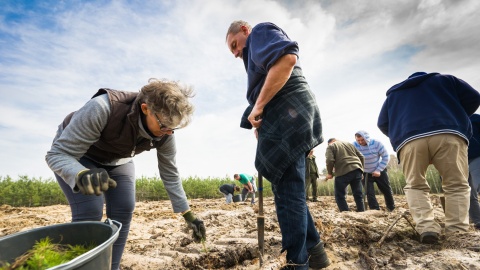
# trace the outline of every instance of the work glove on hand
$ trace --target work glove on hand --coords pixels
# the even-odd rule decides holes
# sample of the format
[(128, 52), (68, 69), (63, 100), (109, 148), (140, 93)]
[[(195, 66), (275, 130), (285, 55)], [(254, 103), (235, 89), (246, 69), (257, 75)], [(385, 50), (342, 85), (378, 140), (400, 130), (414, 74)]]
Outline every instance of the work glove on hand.
[(85, 195), (92, 195), (94, 194), (98, 196), (110, 188), (115, 188), (117, 184), (114, 180), (110, 178), (106, 170), (102, 168), (93, 168), (95, 169), (84, 170), (78, 173), (75, 179), (76, 185), (73, 191), (79, 191)]
[(202, 240), (206, 240), (206, 230), (204, 224), (204, 222), (196, 217), (193, 213), (193, 212), (189, 210), (189, 211), (183, 214), (183, 216), (185, 219), (189, 227), (193, 230), (193, 235), (192, 233), (193, 238), (196, 242), (200, 242)]

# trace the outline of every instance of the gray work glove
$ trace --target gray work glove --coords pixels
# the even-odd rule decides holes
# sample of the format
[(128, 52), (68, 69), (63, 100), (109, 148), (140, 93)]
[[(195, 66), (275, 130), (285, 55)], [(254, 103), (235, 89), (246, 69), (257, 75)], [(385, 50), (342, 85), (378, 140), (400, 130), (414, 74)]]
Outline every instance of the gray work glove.
[(193, 213), (193, 212), (189, 210), (189, 211), (184, 214), (183, 215), (188, 225), (193, 231), (192, 235), (194, 240), (199, 243), (201, 240), (205, 241), (206, 239), (206, 229), (204, 225), (204, 222), (196, 217)]
[(76, 186), (74, 187), (74, 191), (79, 191), (85, 195), (92, 195), (94, 194), (98, 196), (110, 188), (115, 188), (117, 184), (114, 180), (110, 178), (106, 170), (102, 168), (93, 168), (95, 169), (84, 170), (77, 174), (76, 179), (75, 177)]

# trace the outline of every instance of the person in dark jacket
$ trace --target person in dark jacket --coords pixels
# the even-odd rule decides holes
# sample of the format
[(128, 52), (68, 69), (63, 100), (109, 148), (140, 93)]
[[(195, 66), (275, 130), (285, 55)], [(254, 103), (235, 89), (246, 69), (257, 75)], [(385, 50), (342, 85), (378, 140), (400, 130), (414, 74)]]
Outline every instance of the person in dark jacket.
[(358, 213), (365, 211), (365, 207), (363, 201), (362, 185), (361, 181), (363, 177), (364, 157), (360, 151), (351, 143), (337, 140), (334, 138), (328, 139), (328, 145), (325, 156), (326, 156), (327, 180), (333, 178), (333, 170), (335, 170), (335, 178), (334, 187), (335, 199), (340, 212), (346, 211), (350, 211), (346, 199), (346, 193), (348, 185), (350, 185)]
[(127, 238), (135, 204), (135, 173), (133, 157), (141, 152), (156, 148), (159, 172), (175, 213), (181, 213), (193, 231), (193, 238), (199, 241), (206, 238), (204, 222), (196, 217), (190, 209), (175, 162), (176, 148), (174, 130), (186, 126), (189, 122), (194, 109), (189, 100), (193, 95), (192, 89), (172, 81), (151, 79), (139, 92), (119, 91), (105, 88), (100, 90), (80, 109), (68, 115), (59, 127), (50, 150), (47, 152), (46, 159), (48, 165), (52, 170), (70, 205), (72, 214), (72, 222), (81, 221), (100, 221), (103, 215), (103, 205), (105, 200), (107, 218), (120, 222), (122, 226), (118, 238), (113, 245), (111, 269), (119, 269), (121, 259)]
[(380, 112), (377, 125), (384, 134), (388, 136), (402, 166), (406, 181), (404, 189), (409, 207), (422, 243), (437, 243), (441, 232), (441, 227), (434, 219), (433, 209), (429, 197), (430, 187), (426, 181), (425, 174), (429, 164), (433, 164), (442, 177), (442, 187), (445, 193), (445, 233), (463, 232), (469, 229), (468, 215), (470, 190), (467, 179), (468, 173), (467, 144), (472, 134), (472, 130), (469, 118), (478, 108), (480, 104), (480, 93), (464, 81), (451, 75), (444, 75), (436, 73), (415, 72), (404, 81), (391, 87), (386, 93), (387, 97)]
[(235, 191), (239, 192), (241, 189), (240, 187), (235, 184), (224, 184), (219, 187), (219, 191), (225, 196), (227, 205), (228, 204), (231, 203), (233, 198), (234, 194)]
[(282, 251), (287, 251), (286, 257), (289, 264), (285, 268), (306, 269), (310, 267), (316, 269), (327, 267), (330, 263), (324, 249), (324, 245), (316, 228), (305, 200), (305, 158), (308, 152), (323, 141), (320, 114), (313, 94), (304, 76), (298, 60), (299, 50), (298, 44), (290, 39), (284, 31), (272, 22), (261, 23), (252, 28), (246, 21), (234, 21), (227, 30), (226, 41), (229, 50), (237, 58), (242, 59), (248, 76), (247, 95), (248, 106), (243, 115), (240, 126), (249, 129), (254, 128), (258, 141), (255, 162), (255, 167), (260, 174), (271, 182), (278, 219), (282, 235)]
[(317, 191), (318, 193), (317, 186), (317, 181), (320, 175), (319, 176), (319, 172), (315, 159), (315, 155), (313, 155), (314, 150), (312, 149), (306, 158), (306, 169), (305, 176), (306, 180), (305, 187), (306, 198), (307, 202), (309, 199), (308, 195), (310, 187), (312, 188), (312, 202), (317, 202)]
[(475, 229), (480, 230), (480, 204), (478, 200), (478, 194), (480, 191), (480, 114), (474, 114), (470, 116), (470, 120), (472, 125), (473, 134), (469, 141), (468, 154), (469, 176), (468, 181), (471, 189), (470, 198), (470, 204), (469, 213), (470, 219), (473, 223)]

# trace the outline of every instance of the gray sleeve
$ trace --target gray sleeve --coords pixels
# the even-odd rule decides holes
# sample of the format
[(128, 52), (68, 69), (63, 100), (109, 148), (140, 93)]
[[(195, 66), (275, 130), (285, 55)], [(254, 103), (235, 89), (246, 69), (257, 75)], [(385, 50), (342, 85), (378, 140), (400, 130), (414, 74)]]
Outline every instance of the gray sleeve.
[(188, 210), (189, 206), (185, 192), (183, 188), (176, 163), (176, 148), (175, 139), (174, 135), (170, 135), (162, 146), (157, 149), (157, 154), (159, 173), (169, 197), (172, 204), (173, 210), (176, 213), (182, 212)]
[(110, 106), (108, 96), (104, 94), (90, 100), (81, 108), (75, 112), (70, 122), (64, 130), (60, 123), (57, 133), (50, 150), (47, 152), (46, 161), (49, 167), (57, 174), (73, 189), (75, 185), (75, 176), (81, 171), (87, 169), (79, 163), (79, 159), (86, 153), (90, 146), (100, 138), (101, 133), (106, 125), (110, 114)]

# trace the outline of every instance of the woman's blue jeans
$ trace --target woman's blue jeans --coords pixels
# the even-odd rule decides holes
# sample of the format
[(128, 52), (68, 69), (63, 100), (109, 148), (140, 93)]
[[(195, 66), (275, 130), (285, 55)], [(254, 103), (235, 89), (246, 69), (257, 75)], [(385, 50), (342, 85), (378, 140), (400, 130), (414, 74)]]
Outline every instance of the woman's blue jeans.
[(127, 163), (119, 166), (104, 166), (84, 157), (79, 160), (82, 165), (90, 169), (97, 168), (103, 168), (108, 172), (109, 176), (117, 182), (117, 187), (104, 192), (104, 196), (86, 195), (79, 193), (73, 193), (72, 189), (66, 183), (61, 177), (55, 174), (55, 176), (69, 203), (72, 214), (72, 222), (81, 221), (101, 221), (103, 214), (103, 206), (105, 200), (106, 208), (106, 216), (123, 224), (118, 238), (115, 242), (112, 248), (112, 270), (119, 269), (121, 259), (128, 235), (133, 212), (135, 205), (135, 170), (133, 160)]
[(305, 186), (305, 156), (300, 156), (298, 160), (288, 167), (278, 184), (272, 184), (272, 190), (274, 194), (275, 205), (282, 236), (282, 252), (287, 250), (286, 258), (288, 263), (294, 265), (290, 269), (308, 269), (308, 250), (314, 247), (320, 240), (319, 234), (315, 227), (313, 220), (306, 203)]
[(476, 225), (480, 226), (480, 205), (478, 199), (478, 194), (480, 191), (480, 157), (477, 157), (469, 162), (469, 177), (468, 179), (471, 190), (470, 199), (470, 204), (469, 213), (471, 221)]

